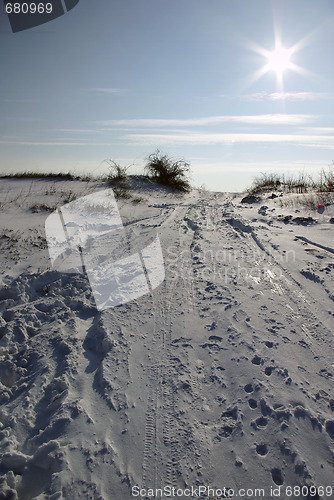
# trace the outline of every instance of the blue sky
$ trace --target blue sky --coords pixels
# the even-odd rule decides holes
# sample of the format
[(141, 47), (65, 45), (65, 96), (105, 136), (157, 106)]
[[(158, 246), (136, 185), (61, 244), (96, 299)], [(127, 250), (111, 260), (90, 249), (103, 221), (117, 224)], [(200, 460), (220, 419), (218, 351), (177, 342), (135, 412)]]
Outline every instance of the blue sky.
[[(334, 0), (145, 0), (80, 0), (79, 4), (65, 15), (39, 27), (13, 34), (1, 3), (0, 43), (1, 91), (0, 118), (0, 170), (4, 172), (29, 170), (103, 173), (107, 165), (102, 161), (109, 158), (131, 167), (129, 173), (141, 172), (145, 157), (158, 148), (175, 158), (189, 161), (192, 168), (192, 183), (197, 186), (204, 184), (210, 189), (239, 191), (250, 185), (253, 177), (263, 171), (316, 173), (330, 164), (334, 157), (334, 64)], [(288, 68), (281, 74), (268, 66), (269, 58), (277, 45), (291, 50)]]

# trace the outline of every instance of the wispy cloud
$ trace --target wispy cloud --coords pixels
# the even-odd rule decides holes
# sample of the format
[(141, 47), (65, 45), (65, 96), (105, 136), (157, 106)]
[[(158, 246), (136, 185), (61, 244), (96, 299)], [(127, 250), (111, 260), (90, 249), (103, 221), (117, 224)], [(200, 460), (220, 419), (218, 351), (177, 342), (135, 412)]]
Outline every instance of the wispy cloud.
[(326, 146), (321, 144), (311, 143), (304, 143), (306, 144), (301, 144), (302, 146), (307, 147), (313, 148), (324, 149), (334, 150), (334, 143), (332, 144), (327, 144)]
[(300, 131), (307, 134), (317, 135), (320, 134), (327, 135), (332, 134), (330, 135), (334, 136), (334, 127), (303, 127), (299, 129), (301, 130)]
[(51, 147), (57, 146), (55, 147), (62, 146), (60, 147), (68, 146), (72, 147), (73, 146), (77, 147), (80, 146), (88, 146), (92, 147), (99, 146), (110, 146), (111, 142), (90, 142), (68, 141), (38, 141), (28, 140), (24, 141), (20, 140), (0, 140), (0, 144), (4, 145), (27, 146), (36, 146), (40, 147), (41, 146)]
[(285, 101), (285, 100), (296, 101), (305, 101), (328, 100), (334, 100), (334, 93), (310, 92), (276, 92), (272, 93), (264, 92), (257, 92), (259, 93), (247, 94), (240, 97), (242, 100), (249, 101), (258, 101), (269, 100), (276, 101), (280, 100)]
[(60, 128), (58, 129), (54, 129), (55, 132), (70, 133), (76, 133), (80, 134), (83, 133), (85, 134), (90, 133), (88, 134), (95, 133), (99, 133), (100, 131), (96, 129), (88, 128), (90, 129), (78, 128)]
[(214, 116), (198, 118), (182, 119), (139, 119), (117, 120), (109, 120), (94, 122), (98, 125), (106, 127), (156, 128), (175, 127), (181, 127), (203, 126), (216, 125), (228, 123), (264, 125), (274, 124), (294, 125), (307, 123), (316, 119), (315, 115), (299, 114), (265, 114), (261, 115), (232, 115)]
[[(287, 161), (281, 160), (274, 160), (268, 163), (268, 161), (264, 162), (259, 160), (260, 161), (235, 162), (233, 165), (233, 171), (246, 172), (252, 171), (255, 172), (264, 172), (272, 171), (276, 173), (280, 171), (298, 172), (308, 170), (310, 173), (320, 171), (324, 166), (324, 160), (291, 160)], [(231, 164), (228, 160), (213, 161), (209, 158), (196, 159), (192, 158), (192, 170), (195, 172), (199, 172), (203, 171), (203, 165), (205, 165), (205, 172), (219, 173), (224, 172), (228, 173), (231, 172)]]
[(114, 88), (110, 87), (112, 88), (106, 87), (108, 88), (102, 87), (97, 87), (93, 88), (90, 88), (89, 90), (94, 92), (107, 93), (115, 93), (113, 94), (125, 92), (129, 89)]
[(207, 145), (223, 143), (227, 144), (248, 143), (288, 143), (298, 145), (305, 145), (332, 149), (334, 146), (334, 136), (316, 135), (286, 134), (240, 133), (188, 133), (175, 135), (169, 134), (130, 134), (125, 137), (131, 142), (149, 144), (186, 144)]
[(297, 92), (293, 93), (286, 92), (274, 93), (269, 94), (269, 100), (289, 100), (300, 101), (321, 100), (331, 100), (334, 98), (334, 94), (329, 93), (309, 92)]

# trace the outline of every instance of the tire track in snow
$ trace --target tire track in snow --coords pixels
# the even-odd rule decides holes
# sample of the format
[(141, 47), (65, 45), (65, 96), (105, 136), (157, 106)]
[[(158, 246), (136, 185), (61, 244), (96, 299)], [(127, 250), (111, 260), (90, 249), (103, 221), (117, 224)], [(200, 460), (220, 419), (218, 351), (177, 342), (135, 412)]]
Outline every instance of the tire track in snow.
[[(173, 297), (176, 284), (176, 280), (169, 280), (167, 275), (166, 280), (158, 290), (152, 294), (153, 302), (154, 327), (151, 338), (150, 349), (150, 359), (151, 365), (149, 369), (148, 386), (148, 394), (146, 414), (142, 482), (145, 488), (158, 487), (162, 484), (167, 484), (175, 487), (177, 483), (176, 478), (178, 463), (177, 440), (175, 436), (173, 393), (172, 381), (170, 377), (170, 363), (171, 323), (170, 315), (172, 311)], [(172, 225), (179, 217), (183, 218), (184, 208), (180, 206), (174, 210), (169, 218), (161, 224), (165, 225)]]
[[(151, 355), (151, 367), (149, 381), (149, 397), (147, 403), (143, 471), (142, 479), (145, 486), (150, 487), (154, 484), (158, 486), (162, 484), (177, 487), (177, 478), (180, 473), (180, 460), (181, 456), (180, 437), (188, 433), (190, 429), (182, 430), (182, 424), (176, 414), (176, 387), (178, 375), (174, 365), (173, 338), (176, 334), (175, 329), (175, 314), (179, 314), (180, 310), (189, 309), (190, 314), (194, 314), (194, 298), (193, 279), (188, 278), (186, 288), (179, 286), (184, 283), (181, 275), (171, 279), (167, 272), (166, 281), (157, 294), (153, 294), (153, 309), (155, 325), (153, 339), (160, 333), (162, 336), (159, 342), (154, 340)], [(174, 243), (177, 251), (182, 256), (182, 250), (189, 247), (193, 239), (193, 234), (196, 228), (192, 227), (192, 220), (191, 215), (194, 210), (194, 205), (189, 206), (180, 206), (164, 224), (175, 233)], [(186, 289), (186, 294), (182, 295), (186, 302), (180, 301), (175, 311), (175, 298), (179, 291)], [(182, 257), (177, 267), (183, 271), (183, 266), (189, 266), (189, 262), (182, 262)], [(152, 463), (152, 457), (155, 457), (156, 463)]]

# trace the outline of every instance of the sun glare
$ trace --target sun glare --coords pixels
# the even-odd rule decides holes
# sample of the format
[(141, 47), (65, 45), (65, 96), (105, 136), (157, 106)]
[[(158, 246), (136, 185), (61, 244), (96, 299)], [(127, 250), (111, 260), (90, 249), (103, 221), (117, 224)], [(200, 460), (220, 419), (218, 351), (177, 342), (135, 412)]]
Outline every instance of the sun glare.
[(309, 37), (306, 37), (287, 49), (282, 43), (280, 34), (276, 34), (275, 39), (275, 45), (273, 50), (268, 50), (251, 40), (247, 39), (247, 48), (259, 54), (264, 58), (265, 62), (262, 67), (261, 67), (248, 77), (247, 86), (251, 85), (253, 83), (269, 72), (273, 72), (275, 74), (278, 88), (280, 92), (284, 92), (284, 76), (286, 72), (290, 71), (308, 76), (312, 74), (291, 60), (301, 48), (306, 45)]
[(278, 78), (281, 79), (282, 76), (285, 70), (289, 69), (292, 66), (290, 58), (291, 56), (291, 50), (286, 49), (279, 44), (276, 47), (274, 51), (268, 53), (267, 57), (268, 63), (268, 70), (272, 70), (275, 71)]

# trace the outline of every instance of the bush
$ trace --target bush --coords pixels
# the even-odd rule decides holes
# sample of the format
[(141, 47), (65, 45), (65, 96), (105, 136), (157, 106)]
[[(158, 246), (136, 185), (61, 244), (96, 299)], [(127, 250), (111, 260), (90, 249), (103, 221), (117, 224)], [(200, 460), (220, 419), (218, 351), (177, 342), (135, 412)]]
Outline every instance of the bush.
[(109, 172), (106, 177), (107, 182), (108, 181), (110, 185), (114, 185), (116, 183), (120, 183), (124, 184), (128, 181), (127, 172), (128, 167), (121, 166), (114, 161), (112, 160), (104, 160), (108, 163), (109, 167)]
[(260, 194), (272, 190), (276, 190), (289, 193), (305, 193), (317, 191), (318, 193), (334, 192), (334, 176), (333, 165), (330, 165), (328, 170), (323, 169), (320, 173), (319, 180), (315, 181), (311, 176), (301, 172), (298, 176), (289, 175), (289, 176), (274, 174), (276, 173), (263, 173), (259, 176), (254, 178), (253, 183), (250, 189), (248, 189), (248, 193), (252, 195)]
[(81, 177), (70, 173), (71, 172), (63, 173), (62, 172), (56, 173), (51, 172), (47, 173), (30, 171), (24, 171), (26, 172), (21, 172), (9, 174), (4, 174), (0, 175), (0, 178), (4, 179), (11, 178), (16, 178), (23, 179), (30, 178), (34, 179), (45, 178), (49, 178), (67, 180), (81, 180)]
[(118, 186), (120, 187), (113, 187), (113, 192), (117, 200), (121, 198), (124, 199), (131, 199), (131, 195), (129, 191), (126, 186), (122, 185)]
[(334, 192), (334, 171), (333, 169), (334, 165), (334, 161), (333, 164), (329, 166), (329, 170), (322, 169), (318, 186), (318, 191), (321, 192)]
[(261, 191), (273, 190), (277, 189), (281, 184), (281, 180), (279, 176), (279, 175), (271, 173), (261, 173), (260, 176), (254, 178), (252, 186), (249, 190), (250, 195), (251, 194), (255, 194), (263, 192)]
[(157, 149), (154, 153), (148, 156), (145, 170), (149, 178), (161, 184), (183, 192), (189, 192), (191, 188), (189, 180), (187, 176), (190, 170), (190, 164), (182, 160), (175, 161)]

